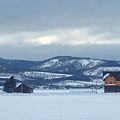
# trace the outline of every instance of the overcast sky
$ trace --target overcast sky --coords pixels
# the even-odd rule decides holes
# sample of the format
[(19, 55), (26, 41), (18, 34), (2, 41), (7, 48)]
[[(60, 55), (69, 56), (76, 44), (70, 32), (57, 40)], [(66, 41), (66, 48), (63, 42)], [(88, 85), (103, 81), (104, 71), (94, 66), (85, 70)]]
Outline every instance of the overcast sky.
[(120, 4), (120, 0), (0, 0), (0, 57), (11, 59), (37, 60), (44, 60), (52, 57), (59, 56), (67, 56), (86, 57), (102, 59), (116, 60), (120, 60)]

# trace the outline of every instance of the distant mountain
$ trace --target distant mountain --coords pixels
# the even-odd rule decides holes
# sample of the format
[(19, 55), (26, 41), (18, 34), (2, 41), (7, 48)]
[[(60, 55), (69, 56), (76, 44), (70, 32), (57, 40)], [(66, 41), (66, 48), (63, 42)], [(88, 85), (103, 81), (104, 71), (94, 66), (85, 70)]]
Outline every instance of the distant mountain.
[(104, 60), (98, 59), (84, 58), (80, 57), (62, 56), (58, 56), (47, 60), (41, 61), (33, 61), (17, 60), (13, 60), (0, 58), (0, 75), (1, 81), (3, 81), (5, 80), (1, 78), (9, 77), (10, 75), (14, 75), (14, 77), (18, 80), (31, 83), (31, 84), (38, 85), (49, 84), (61, 82), (66, 81), (86, 81), (97, 80), (102, 81), (102, 74), (103, 70), (120, 70), (120, 61)]

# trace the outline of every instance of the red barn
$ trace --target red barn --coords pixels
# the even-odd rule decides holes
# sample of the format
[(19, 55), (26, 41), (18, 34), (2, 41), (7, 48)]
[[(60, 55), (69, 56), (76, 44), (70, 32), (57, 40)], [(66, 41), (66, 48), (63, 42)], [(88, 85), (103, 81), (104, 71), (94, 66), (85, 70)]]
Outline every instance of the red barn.
[(110, 92), (117, 93), (115, 92), (120, 92), (120, 71), (115, 72), (117, 71), (104, 71), (103, 74), (104, 87), (104, 91), (105, 93)]

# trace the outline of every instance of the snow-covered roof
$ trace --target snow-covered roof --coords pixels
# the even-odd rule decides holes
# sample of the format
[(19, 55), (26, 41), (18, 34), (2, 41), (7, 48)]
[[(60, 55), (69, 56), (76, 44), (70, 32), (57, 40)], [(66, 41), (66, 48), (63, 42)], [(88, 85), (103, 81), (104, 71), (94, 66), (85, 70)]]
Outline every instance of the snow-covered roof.
[(17, 88), (20, 84), (21, 86), (21, 83), (17, 83), (16, 86)]
[(103, 80), (104, 80), (110, 75), (114, 77), (117, 81), (120, 81), (120, 71), (104, 71), (103, 74)]
[(108, 73), (103, 76), (103, 80), (107, 78), (110, 74)]
[(28, 87), (33, 88), (29, 85), (24, 83), (17, 83), (16, 88), (23, 84), (24, 85)]

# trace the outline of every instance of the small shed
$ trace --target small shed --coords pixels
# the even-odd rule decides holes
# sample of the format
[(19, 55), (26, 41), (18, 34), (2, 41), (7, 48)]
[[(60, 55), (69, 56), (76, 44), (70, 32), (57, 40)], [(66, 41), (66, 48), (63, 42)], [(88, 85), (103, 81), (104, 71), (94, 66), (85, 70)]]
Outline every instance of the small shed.
[(33, 88), (30, 86), (26, 84), (22, 83), (19, 85), (15, 88), (14, 87), (14, 92), (19, 93), (33, 93)]

